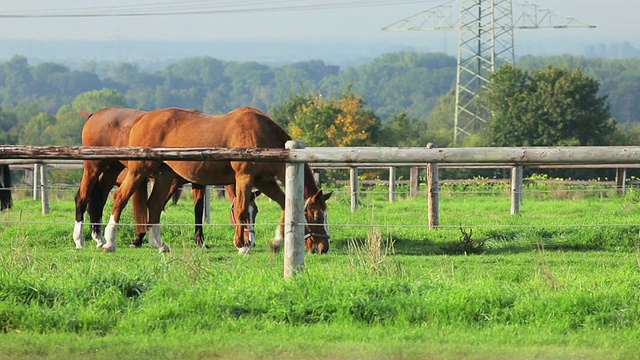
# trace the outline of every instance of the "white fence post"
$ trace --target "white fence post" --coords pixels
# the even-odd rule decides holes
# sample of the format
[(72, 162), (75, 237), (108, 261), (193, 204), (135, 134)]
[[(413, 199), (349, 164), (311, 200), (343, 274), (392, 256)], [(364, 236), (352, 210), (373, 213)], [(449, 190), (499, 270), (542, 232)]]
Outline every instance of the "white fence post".
[(616, 171), (616, 190), (617, 194), (622, 195), (626, 194), (626, 168), (617, 168)]
[(419, 191), (419, 168), (416, 166), (412, 166), (410, 169), (410, 194), (412, 197), (417, 195)]
[(48, 185), (47, 175), (48, 169), (47, 171), (47, 166), (43, 164), (40, 168), (40, 188), (41, 198), (42, 210), (42, 214), (47, 214), (49, 211)]
[[(427, 163), (427, 180), (428, 202), (428, 216), (429, 228), (431, 229), (435, 228), (439, 226), (439, 199), (438, 168), (438, 163)], [(428, 143), (427, 146), (428, 149), (435, 148), (435, 145), (432, 143)]]
[(42, 164), (35, 163), (33, 166), (33, 200), (37, 200), (40, 198), (39, 195), (39, 173), (42, 166)]
[(389, 168), (389, 202), (391, 203), (395, 202), (396, 184), (396, 167), (392, 166), (390, 167)]
[[(304, 250), (305, 252), (304, 237), (304, 163), (297, 162), (293, 163), (287, 162), (286, 167), (285, 192), (284, 257), (284, 279), (290, 278), (300, 271), (304, 270)], [(305, 147), (304, 142), (300, 141), (287, 141), (285, 145), (285, 149), (302, 149)]]
[(351, 212), (355, 212), (358, 202), (358, 168), (353, 166), (351, 167), (350, 168), (350, 184), (351, 206)]
[(515, 214), (519, 213), (519, 206), (522, 200), (523, 184), (523, 168), (520, 164), (516, 166), (512, 167), (511, 174), (511, 207), (510, 214)]

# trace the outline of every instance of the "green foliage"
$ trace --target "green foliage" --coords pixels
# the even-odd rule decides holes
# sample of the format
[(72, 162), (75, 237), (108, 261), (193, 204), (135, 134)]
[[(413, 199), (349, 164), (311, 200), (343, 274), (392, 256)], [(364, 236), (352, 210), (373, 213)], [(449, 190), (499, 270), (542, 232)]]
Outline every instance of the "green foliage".
[(393, 114), (390, 118), (383, 122), (379, 133), (384, 135), (380, 137), (378, 145), (383, 146), (425, 146), (427, 143), (428, 133), (425, 129), (425, 125), (416, 118), (410, 116), (403, 110), (400, 114)]
[(113, 89), (103, 88), (104, 89), (85, 92), (80, 94), (72, 101), (71, 106), (72, 109), (86, 118), (86, 117), (100, 109), (111, 106), (116, 106), (127, 107), (127, 102), (124, 96), (118, 91)]
[(360, 95), (350, 92), (343, 92), (338, 99), (324, 97), (320, 94), (300, 95), (292, 95), (289, 101), (280, 106), (273, 109), (274, 121), (285, 126), (292, 138), (303, 140), (310, 146), (361, 146), (374, 144), (377, 140), (379, 125), (379, 120), (372, 111), (364, 107), (365, 103)]
[[(288, 128), (287, 118), (294, 113), (289, 109), (280, 114), (275, 109), (289, 106), (296, 109), (298, 99), (305, 103), (312, 94), (323, 94), (324, 98), (337, 99), (345, 93), (355, 94), (371, 113), (367, 116), (378, 118), (376, 128), (366, 143), (389, 146), (423, 146), (430, 141), (441, 147), (453, 146), (455, 59), (447, 55), (400, 52), (382, 55), (369, 63), (344, 69), (316, 60), (273, 66), (252, 62), (224, 61), (205, 56), (179, 60), (156, 72), (147, 71), (138, 64), (124, 63), (108, 64), (89, 62), (79, 71), (64, 65), (48, 62), (30, 65), (27, 58), (18, 55), (0, 65), (0, 105), (5, 113), (15, 113), (17, 117), (11, 130), (0, 129), (0, 137), (4, 142), (65, 144), (70, 142), (68, 133), (61, 139), (33, 136), (51, 120), (39, 113), (58, 114), (64, 104), (85, 115), (101, 106), (122, 105), (143, 109), (177, 106), (196, 109), (209, 113), (223, 113), (241, 106), (253, 106), (270, 112)], [(640, 118), (640, 108), (633, 95), (637, 88), (640, 64), (637, 59), (612, 60), (571, 56), (547, 57), (525, 56), (518, 61), (519, 69), (527, 69), (524, 84), (526, 92), (511, 91), (515, 100), (511, 103), (495, 98), (500, 117), (518, 129), (498, 128), (496, 134), (509, 134), (519, 145), (534, 144), (556, 145), (619, 144), (633, 145), (638, 141), (628, 131)], [(320, 108), (311, 118), (300, 118), (305, 133), (319, 122), (322, 129), (330, 127), (329, 120), (339, 117), (328, 108)], [(490, 134), (478, 131), (455, 146), (483, 146), (499, 144)], [(320, 134), (308, 140), (315, 144), (327, 143), (328, 139)], [(610, 105), (611, 120), (603, 112), (603, 101)], [(504, 76), (505, 84), (518, 85), (515, 77)], [(362, 139), (353, 140), (342, 143), (362, 144)], [(91, 98), (95, 91), (101, 95), (101, 99)], [(519, 97), (527, 95), (528, 102), (521, 102)], [(50, 129), (50, 134), (67, 132)], [(67, 126), (57, 122), (52, 127)], [(507, 91), (503, 85), (498, 91)]]
[(63, 105), (56, 115), (56, 120), (55, 124), (49, 127), (45, 133), (48, 138), (52, 141), (51, 145), (66, 145), (70, 146), (75, 145), (81, 145), (82, 140), (81, 138), (82, 128), (86, 119), (85, 113), (80, 113), (74, 110), (71, 106)]
[(17, 128), (16, 126), (17, 122), (17, 118), (14, 113), (4, 111), (0, 107), (0, 144), (16, 144), (18, 139)]
[(610, 119), (605, 97), (598, 97), (599, 84), (596, 80), (583, 74), (578, 68), (572, 70), (548, 66), (531, 75), (508, 64), (499, 67), (497, 72), (491, 76), (491, 83), (483, 94), (483, 100), (493, 115), (488, 124), (487, 135), (492, 146), (536, 146), (605, 145), (609, 137), (615, 130), (615, 121)]

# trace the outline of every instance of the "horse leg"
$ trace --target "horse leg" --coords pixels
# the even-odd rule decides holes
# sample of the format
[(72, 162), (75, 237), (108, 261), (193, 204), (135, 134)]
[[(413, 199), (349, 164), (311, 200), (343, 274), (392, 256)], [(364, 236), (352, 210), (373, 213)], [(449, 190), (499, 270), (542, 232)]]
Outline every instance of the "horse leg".
[(105, 241), (102, 230), (102, 220), (103, 210), (112, 188), (116, 185), (118, 176), (125, 167), (119, 163), (113, 163), (103, 168), (97, 182), (93, 187), (88, 205), (88, 210), (91, 226), (91, 235), (96, 243), (96, 247), (101, 248), (105, 243)]
[(101, 170), (100, 161), (95, 161), (85, 160), (83, 163), (83, 173), (81, 179), (80, 185), (75, 197), (75, 222), (73, 234), (73, 238), (77, 248), (84, 248), (84, 235), (82, 230), (84, 218), (84, 213), (86, 212), (91, 193), (98, 179)]
[(171, 171), (164, 171), (164, 168), (163, 171), (155, 176), (153, 188), (147, 204), (149, 212), (148, 226), (149, 238), (149, 242), (152, 247), (157, 248), (161, 252), (169, 252), (170, 250), (168, 246), (162, 241), (160, 227), (160, 217), (166, 202), (170, 195), (170, 189), (176, 174)]
[(204, 208), (204, 196), (206, 191), (205, 186), (200, 185), (196, 184), (192, 184), (192, 193), (194, 200), (194, 206), (195, 228), (194, 239), (197, 245), (201, 247), (209, 248), (209, 246), (204, 244), (203, 225), (202, 227)]
[(236, 197), (234, 201), (233, 211), (236, 222), (235, 227), (234, 244), (238, 250), (238, 254), (243, 254), (250, 253), (251, 245), (251, 238), (245, 239), (245, 226), (250, 226), (251, 219), (248, 210), (251, 197), (251, 193), (253, 186), (252, 176), (249, 174), (245, 174), (236, 172), (235, 185), (235, 191)]
[(280, 205), (281, 209), (281, 216), (280, 223), (277, 227), (275, 231), (274, 237), (271, 244), (272, 246), (272, 250), (277, 251), (281, 248), (284, 242), (284, 217), (285, 199), (285, 195), (275, 180), (276, 179), (271, 179), (267, 181), (257, 181), (255, 187), (268, 197), (275, 201)]
[[(116, 247), (116, 239), (118, 227), (118, 224), (121, 214), (129, 199), (140, 185), (148, 179), (148, 171), (143, 169), (134, 168), (136, 162), (132, 161), (129, 161), (129, 169), (126, 178), (114, 194), (114, 201), (109, 221), (105, 229), (105, 238), (106, 242), (103, 247), (103, 251), (108, 252), (115, 251)], [(147, 163), (141, 161), (138, 163)]]
[(130, 247), (133, 248), (137, 248), (142, 246), (143, 240), (147, 230), (147, 211), (148, 181), (144, 180), (134, 192), (131, 198), (132, 202), (135, 232), (137, 237), (131, 242)]

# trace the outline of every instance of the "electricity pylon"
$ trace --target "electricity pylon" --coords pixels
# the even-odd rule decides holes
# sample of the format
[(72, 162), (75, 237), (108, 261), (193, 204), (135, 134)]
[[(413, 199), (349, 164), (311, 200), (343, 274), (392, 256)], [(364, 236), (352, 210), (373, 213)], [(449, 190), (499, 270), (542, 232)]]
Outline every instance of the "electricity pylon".
[(454, 145), (464, 136), (470, 134), (483, 128), (490, 116), (489, 112), (478, 100), (478, 96), (488, 83), (489, 75), (494, 72), (497, 66), (504, 62), (515, 63), (513, 29), (563, 28), (578, 27), (594, 28), (595, 26), (587, 24), (570, 17), (563, 16), (533, 4), (516, 4), (516, 18), (514, 19), (513, 0), (458, 0), (459, 5), (457, 15), (452, 1), (412, 16), (385, 27), (381, 30), (458, 30), (456, 94), (456, 107), (454, 121)]

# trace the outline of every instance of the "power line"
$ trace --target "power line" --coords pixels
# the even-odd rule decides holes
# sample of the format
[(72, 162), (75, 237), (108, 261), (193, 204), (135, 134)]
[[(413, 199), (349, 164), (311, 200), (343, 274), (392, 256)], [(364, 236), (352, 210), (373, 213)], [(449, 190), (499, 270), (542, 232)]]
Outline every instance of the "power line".
[(25, 10), (19, 11), (0, 12), (0, 18), (70, 18), (93, 17), (124, 17), (145, 16), (188, 15), (236, 13), (261, 12), (310, 11), (395, 5), (412, 4), (421, 4), (427, 2), (433, 2), (437, 0), (369, 0), (335, 1), (331, 2), (319, 1), (272, 0), (211, 2), (212, 1), (195, 1), (175, 2), (159, 4), (148, 4), (74, 8)]

